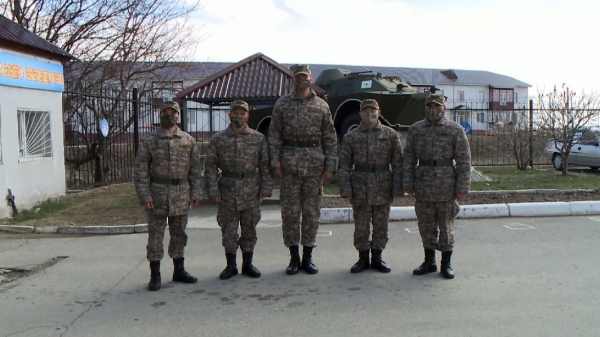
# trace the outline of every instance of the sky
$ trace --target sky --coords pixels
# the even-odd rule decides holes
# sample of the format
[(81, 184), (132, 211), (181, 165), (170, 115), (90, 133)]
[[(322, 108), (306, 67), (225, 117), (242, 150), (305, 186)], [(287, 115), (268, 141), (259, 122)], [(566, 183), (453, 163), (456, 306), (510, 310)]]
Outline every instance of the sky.
[(576, 91), (600, 91), (600, 1), (584, 0), (478, 0), (213, 0), (201, 0), (202, 8), (194, 17), (201, 26), (197, 32), (199, 43), (194, 56), (195, 61), (236, 62), (255, 53), (260, 52), (280, 63), (342, 64), (354, 65), (478, 70), (485, 70), (513, 77), (533, 86), (529, 89), (530, 97), (540, 91), (547, 92), (565, 83)]

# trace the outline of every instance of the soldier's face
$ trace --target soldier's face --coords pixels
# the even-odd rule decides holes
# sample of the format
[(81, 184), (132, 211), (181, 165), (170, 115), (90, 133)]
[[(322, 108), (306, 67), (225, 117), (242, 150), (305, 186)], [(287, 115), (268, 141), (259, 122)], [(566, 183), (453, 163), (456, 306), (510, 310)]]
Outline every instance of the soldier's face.
[(302, 74), (298, 74), (294, 76), (294, 79), (295, 81), (310, 80), (311, 84), (313, 82), (313, 78), (312, 75)]
[(160, 116), (167, 116), (171, 115), (176, 120), (178, 120), (179, 114), (176, 110), (169, 108), (168, 108), (161, 111)]
[(364, 124), (367, 126), (372, 126), (376, 124), (378, 120), (378, 118), (380, 114), (380, 110), (372, 107), (366, 107), (359, 112)]
[(237, 118), (235, 117), (247, 118), (249, 117), (249, 113), (245, 110), (241, 108), (237, 107), (236, 106), (229, 114), (229, 116), (232, 117)]
[(443, 109), (445, 113), (446, 109), (445, 105), (439, 105), (435, 103), (431, 102), (430, 102), (426, 104), (426, 108), (430, 108), (434, 109), (437, 108), (441, 108), (439, 107), (443, 108)]

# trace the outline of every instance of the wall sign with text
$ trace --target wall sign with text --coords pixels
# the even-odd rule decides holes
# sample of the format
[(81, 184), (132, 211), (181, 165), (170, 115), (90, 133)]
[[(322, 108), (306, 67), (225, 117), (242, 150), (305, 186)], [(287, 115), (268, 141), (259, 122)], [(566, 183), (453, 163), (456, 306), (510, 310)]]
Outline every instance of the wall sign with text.
[(63, 66), (61, 65), (32, 59), (2, 52), (0, 52), (0, 85), (14, 86), (21, 87), (54, 91), (64, 91), (64, 85)]

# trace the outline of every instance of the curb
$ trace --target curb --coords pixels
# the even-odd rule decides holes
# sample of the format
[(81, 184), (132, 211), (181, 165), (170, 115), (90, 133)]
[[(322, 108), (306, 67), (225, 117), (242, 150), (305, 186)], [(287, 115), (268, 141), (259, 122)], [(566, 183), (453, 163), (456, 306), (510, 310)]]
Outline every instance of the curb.
[[(499, 218), (502, 217), (528, 217), (561, 216), (596, 215), (600, 215), (600, 201), (574, 201), (572, 202), (549, 202), (527, 203), (488, 204), (474, 205), (461, 205), (457, 218), (463, 219)], [(321, 211), (320, 223), (353, 223), (353, 215), (352, 208), (323, 208)], [(405, 207), (391, 207), (390, 212), (390, 221), (398, 221), (417, 220), (416, 214), (412, 206)]]
[(139, 224), (137, 225), (109, 226), (47, 226), (41, 227), (12, 225), (0, 225), (0, 232), (5, 232), (25, 234), (30, 234), (34, 233), (41, 234), (52, 234), (56, 233), (63, 234), (97, 234), (110, 235), (129, 234), (148, 233), (147, 224)]

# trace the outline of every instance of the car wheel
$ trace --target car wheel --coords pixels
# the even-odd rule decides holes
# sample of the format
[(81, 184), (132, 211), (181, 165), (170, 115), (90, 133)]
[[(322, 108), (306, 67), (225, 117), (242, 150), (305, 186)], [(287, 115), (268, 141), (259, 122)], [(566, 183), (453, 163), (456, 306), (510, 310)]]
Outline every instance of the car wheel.
[(594, 166), (590, 166), (590, 169), (594, 171), (597, 171), (600, 167)]
[(563, 167), (562, 166), (562, 159), (560, 154), (559, 153), (555, 153), (553, 156), (552, 162), (555, 169), (559, 171), (562, 171)]

